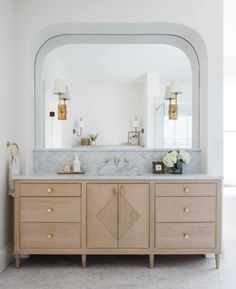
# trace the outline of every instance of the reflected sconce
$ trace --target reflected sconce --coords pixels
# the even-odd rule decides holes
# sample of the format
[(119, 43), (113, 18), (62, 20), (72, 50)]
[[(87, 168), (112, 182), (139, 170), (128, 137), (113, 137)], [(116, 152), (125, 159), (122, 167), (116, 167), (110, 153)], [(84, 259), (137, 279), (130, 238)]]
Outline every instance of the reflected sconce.
[[(172, 80), (170, 86), (169, 84), (166, 88), (165, 95), (165, 99), (169, 100), (169, 107), (168, 112), (170, 121), (171, 120), (177, 120), (178, 118), (178, 104), (177, 99), (179, 94), (182, 94), (182, 91), (180, 83), (178, 80)], [(175, 103), (171, 102), (174, 100)]]
[[(69, 94), (69, 90), (68, 86), (65, 85), (65, 83), (64, 79), (56, 79), (55, 82), (54, 91), (54, 95), (58, 95), (59, 102), (58, 107), (58, 120), (66, 120), (67, 118), (67, 111), (66, 100), (69, 100), (70, 98)], [(63, 101), (63, 104), (61, 104), (61, 101)]]
[(79, 129), (78, 129), (74, 127), (73, 130), (73, 134), (76, 134), (77, 137), (81, 137), (82, 135), (82, 131), (84, 127), (84, 123), (82, 118), (81, 116), (79, 123)]

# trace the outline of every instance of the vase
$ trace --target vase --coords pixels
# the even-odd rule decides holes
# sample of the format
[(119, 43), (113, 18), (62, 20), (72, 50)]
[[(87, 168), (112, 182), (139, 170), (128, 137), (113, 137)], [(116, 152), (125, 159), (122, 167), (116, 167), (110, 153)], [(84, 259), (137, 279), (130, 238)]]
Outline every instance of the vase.
[(174, 166), (170, 168), (170, 173), (173, 174), (182, 174), (183, 170), (183, 164), (181, 162), (177, 162), (179, 163), (174, 164)]

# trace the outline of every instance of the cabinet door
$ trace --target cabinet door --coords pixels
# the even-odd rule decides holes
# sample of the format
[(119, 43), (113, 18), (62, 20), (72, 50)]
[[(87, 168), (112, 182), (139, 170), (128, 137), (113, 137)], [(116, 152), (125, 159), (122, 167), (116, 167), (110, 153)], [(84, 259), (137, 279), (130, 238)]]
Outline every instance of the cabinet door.
[(87, 248), (117, 248), (117, 239), (118, 229), (117, 225), (118, 219), (117, 215), (118, 199), (118, 184), (88, 184), (87, 187)]
[(119, 234), (119, 248), (149, 248), (149, 184), (126, 184), (118, 186), (120, 191), (119, 198), (119, 206), (118, 221), (119, 226), (118, 230)]

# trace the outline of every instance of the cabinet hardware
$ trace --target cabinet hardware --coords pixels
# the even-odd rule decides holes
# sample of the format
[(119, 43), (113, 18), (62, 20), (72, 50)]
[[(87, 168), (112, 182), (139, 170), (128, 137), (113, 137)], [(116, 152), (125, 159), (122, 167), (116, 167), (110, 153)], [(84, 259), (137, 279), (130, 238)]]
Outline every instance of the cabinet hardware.
[(48, 236), (48, 240), (49, 239), (53, 238), (53, 235), (52, 234), (48, 234), (47, 238)]
[(189, 238), (189, 235), (188, 234), (184, 234), (184, 238), (187, 239)]
[(116, 188), (113, 188), (112, 190), (114, 197), (117, 193)]
[(54, 190), (52, 188), (48, 188), (47, 192), (48, 190), (48, 193), (50, 193)]
[(48, 213), (50, 213), (54, 210), (51, 208), (49, 208), (47, 209)]
[(189, 192), (189, 188), (187, 187), (185, 187), (184, 190), (184, 192), (188, 193)]
[(121, 196), (124, 196), (124, 188), (125, 187), (121, 186), (120, 191)]
[(188, 208), (184, 208), (184, 212), (187, 213), (189, 212), (189, 209)]

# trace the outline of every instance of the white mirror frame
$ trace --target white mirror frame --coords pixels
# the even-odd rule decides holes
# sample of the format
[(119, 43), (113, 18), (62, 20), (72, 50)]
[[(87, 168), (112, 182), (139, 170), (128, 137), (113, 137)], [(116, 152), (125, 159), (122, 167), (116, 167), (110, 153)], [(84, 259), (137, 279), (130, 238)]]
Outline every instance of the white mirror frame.
[[(59, 35), (49, 38), (46, 42), (42, 44), (37, 53), (35, 58), (34, 69), (34, 80), (35, 102), (35, 149), (44, 149), (44, 131), (45, 127), (44, 118), (44, 101), (43, 94), (44, 88), (38, 84), (42, 84), (41, 74), (43, 62), (48, 53), (55, 48), (62, 45), (80, 43), (112, 43), (123, 44), (121, 43), (130, 44), (136, 43), (143, 44), (153, 44), (151, 43), (160, 44), (166, 44), (171, 45), (180, 49), (186, 54), (190, 62), (192, 69), (192, 106), (193, 110), (192, 149), (199, 149), (200, 139), (200, 116), (199, 118), (200, 110), (200, 64), (198, 56), (196, 51), (189, 41), (179, 36), (167, 34), (62, 34), (64, 35)], [(153, 148), (157, 150), (164, 148)], [(145, 148), (141, 149), (145, 151)]]

